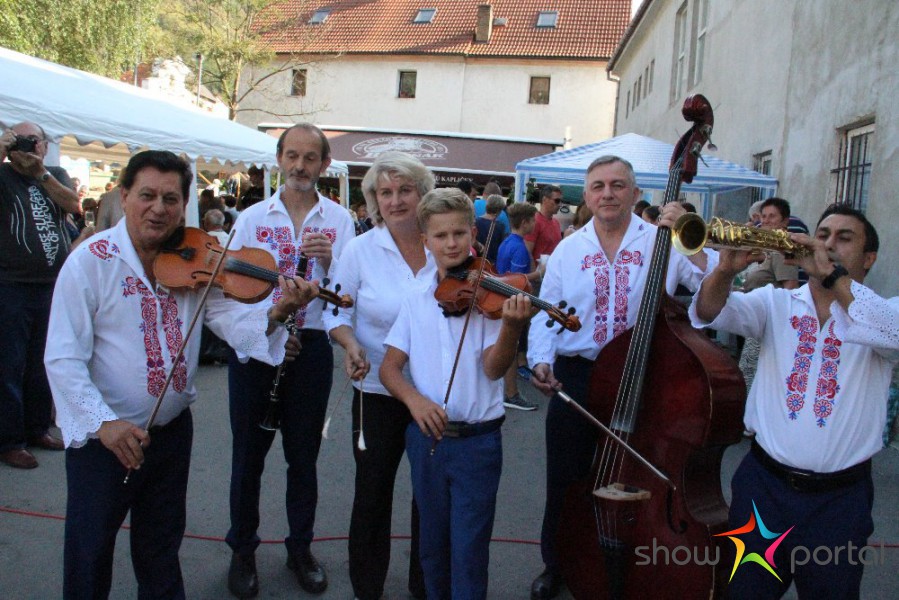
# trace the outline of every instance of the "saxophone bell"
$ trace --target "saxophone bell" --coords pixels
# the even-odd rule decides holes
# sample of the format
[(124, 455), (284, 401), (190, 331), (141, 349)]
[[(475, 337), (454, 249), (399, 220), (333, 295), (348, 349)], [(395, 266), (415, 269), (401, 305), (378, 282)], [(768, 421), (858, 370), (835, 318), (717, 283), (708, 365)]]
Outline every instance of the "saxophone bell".
[(677, 219), (671, 228), (672, 236), (672, 245), (678, 252), (687, 256), (692, 256), (704, 248), (778, 252), (790, 258), (807, 256), (813, 253), (811, 249), (791, 240), (786, 230), (769, 230), (746, 226), (714, 216), (708, 224), (696, 213), (686, 213)]

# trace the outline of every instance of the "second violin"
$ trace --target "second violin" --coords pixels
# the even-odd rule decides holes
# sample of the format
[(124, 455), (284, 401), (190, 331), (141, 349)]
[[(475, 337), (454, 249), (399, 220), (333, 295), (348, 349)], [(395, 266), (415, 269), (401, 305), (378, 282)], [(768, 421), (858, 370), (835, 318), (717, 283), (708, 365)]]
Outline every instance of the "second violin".
[[(506, 299), (517, 294), (523, 294), (529, 298), (535, 307), (546, 312), (550, 319), (547, 323), (547, 327), (552, 327), (554, 322), (560, 324), (563, 329), (574, 332), (579, 331), (581, 324), (573, 306), (569, 307), (564, 301), (555, 306), (531, 294), (531, 288), (526, 276), (520, 273), (510, 273), (499, 276), (487, 259), (471, 257), (457, 268), (447, 272), (447, 276), (439, 283), (435, 293), (435, 297), (443, 310), (450, 314), (464, 314), (471, 304), (472, 295), (476, 293), (475, 308), (490, 319), (501, 319), (503, 303)], [(475, 285), (483, 264), (483, 272), (476, 290)]]

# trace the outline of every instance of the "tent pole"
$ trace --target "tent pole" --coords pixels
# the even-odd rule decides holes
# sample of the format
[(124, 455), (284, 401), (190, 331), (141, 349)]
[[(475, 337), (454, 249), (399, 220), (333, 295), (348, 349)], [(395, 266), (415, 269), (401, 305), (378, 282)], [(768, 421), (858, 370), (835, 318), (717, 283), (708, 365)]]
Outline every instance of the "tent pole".
[(190, 160), (190, 166), (193, 176), (190, 187), (188, 201), (186, 206), (185, 225), (189, 227), (199, 227), (198, 187), (197, 184), (198, 177), (197, 164), (196, 160)]

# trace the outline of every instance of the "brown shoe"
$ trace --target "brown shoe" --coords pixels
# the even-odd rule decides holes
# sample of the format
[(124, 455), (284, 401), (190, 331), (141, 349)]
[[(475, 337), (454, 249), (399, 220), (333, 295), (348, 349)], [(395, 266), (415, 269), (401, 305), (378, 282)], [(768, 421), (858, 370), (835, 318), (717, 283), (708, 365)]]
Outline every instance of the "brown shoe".
[(64, 442), (48, 433), (41, 434), (43, 435), (33, 437), (28, 440), (28, 445), (48, 450), (59, 451), (65, 450)]
[(28, 450), (19, 448), (0, 453), (0, 461), (12, 467), (23, 469), (32, 469), (37, 467), (38, 463), (36, 459)]

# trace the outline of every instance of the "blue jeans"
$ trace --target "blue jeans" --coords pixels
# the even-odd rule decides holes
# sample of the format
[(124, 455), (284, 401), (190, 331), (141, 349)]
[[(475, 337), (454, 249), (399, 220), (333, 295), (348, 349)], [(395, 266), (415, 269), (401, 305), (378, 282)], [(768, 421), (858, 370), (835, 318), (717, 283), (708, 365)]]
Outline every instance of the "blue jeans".
[(445, 438), (438, 443), (432, 456), (433, 439), (422, 434), (417, 424), (413, 422), (406, 429), (406, 449), (411, 467), (414, 495), (420, 511), (420, 556), (429, 600), (473, 600), (486, 598), (488, 583), (489, 546), (494, 522), (497, 493), (502, 469), (502, 438), (500, 429), (486, 434), (465, 438)]
[[(728, 587), (728, 597), (732, 599), (780, 599), (794, 580), (800, 598), (835, 599), (847, 600), (859, 597), (864, 564), (859, 560), (857, 549), (865, 546), (872, 531), (873, 484), (870, 476), (840, 489), (823, 492), (799, 492), (765, 469), (750, 451), (738, 468), (732, 481), (732, 501), (729, 513), (729, 528), (734, 529), (745, 526), (753, 514), (753, 502), (766, 528), (772, 532), (783, 533), (790, 530), (773, 555), (775, 567), (779, 580), (758, 564), (747, 562), (737, 568)], [(746, 544), (744, 556), (754, 551), (763, 557), (774, 540), (761, 538), (757, 522), (754, 530), (736, 537)], [(723, 568), (731, 570), (734, 560), (735, 545), (728, 540), (723, 544), (727, 551), (721, 553)], [(856, 550), (850, 560), (850, 541)], [(867, 556), (865, 562), (873, 562), (877, 557)], [(829, 556), (836, 556), (836, 560), (826, 560)]]
[(139, 599), (183, 599), (185, 595), (178, 554), (184, 533), (186, 520), (186, 497), (193, 431), (191, 411), (187, 409), (165, 426), (150, 428), (151, 443), (145, 450), (145, 461), (140, 469), (132, 472), (127, 484), (122, 483), (127, 472), (112, 452), (96, 439), (89, 440), (83, 447), (66, 449), (66, 464), (68, 493), (64, 549), (64, 596), (67, 600), (105, 598), (109, 596), (116, 536), (126, 516), (130, 510), (130, 538), (132, 563), (137, 581)]
[(52, 397), (43, 362), (49, 316), (54, 284), (50, 283), (17, 283), (0, 281), (0, 320), (4, 325), (4, 331), (0, 339), (0, 432), (0, 452), (25, 447), (26, 440), (46, 433), (51, 423)]
[[(321, 443), (321, 437), (333, 376), (333, 353), (325, 332), (316, 330), (303, 330), (300, 336), (302, 347), (299, 356), (285, 367), (279, 387), (283, 452), (288, 465), (286, 503), (289, 535), (284, 542), (291, 554), (308, 548), (312, 541), (318, 491), (316, 463)], [(276, 434), (259, 428), (268, 407), (276, 368), (251, 359), (248, 363), (240, 363), (232, 351), (229, 363), (229, 390), (231, 427), (233, 438), (230, 508), (231, 526), (225, 539), (233, 551), (243, 555), (252, 554), (261, 542), (258, 534), (261, 481), (265, 459)]]

